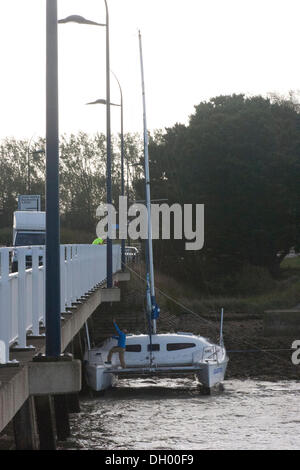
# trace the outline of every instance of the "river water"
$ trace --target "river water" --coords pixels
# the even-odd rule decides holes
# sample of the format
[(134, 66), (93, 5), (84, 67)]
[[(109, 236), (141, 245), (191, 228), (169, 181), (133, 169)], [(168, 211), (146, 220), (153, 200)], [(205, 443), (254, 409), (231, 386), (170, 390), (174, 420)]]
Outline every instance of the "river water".
[(265, 382), (249, 380), (242, 381), (234, 380), (225, 382), (225, 392), (211, 396), (201, 396), (196, 382), (188, 378), (182, 379), (121, 380), (117, 387), (105, 393), (102, 397), (84, 398), (81, 403), (81, 413), (71, 416), (72, 436), (64, 445), (64, 449), (165, 450), (237, 449), (300, 449), (300, 382)]

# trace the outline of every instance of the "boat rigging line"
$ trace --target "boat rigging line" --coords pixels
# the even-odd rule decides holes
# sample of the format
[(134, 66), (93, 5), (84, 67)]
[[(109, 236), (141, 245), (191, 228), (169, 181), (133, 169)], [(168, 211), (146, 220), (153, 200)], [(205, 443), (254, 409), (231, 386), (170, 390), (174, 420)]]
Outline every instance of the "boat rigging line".
[(146, 109), (145, 84), (144, 73), (142, 39), (140, 30), (138, 33), (139, 41), (141, 75), (143, 107), (144, 148), (144, 159), (145, 185), (148, 229), (146, 245), (146, 293), (147, 304), (148, 324), (150, 344), (150, 368), (153, 362), (152, 345), (152, 334), (156, 334), (156, 322), (159, 316), (160, 310), (156, 303), (155, 292), (153, 257), (152, 232), (151, 209), (150, 179), (149, 160), (149, 144), (147, 124)]
[[(243, 353), (256, 352), (260, 352), (268, 355), (286, 364), (288, 363), (291, 367), (291, 362), (274, 354), (272, 354), (271, 350), (259, 348), (239, 336), (239, 340), (247, 346), (254, 348), (251, 350), (230, 350), (227, 352), (238, 352)], [(213, 328), (219, 330), (219, 327), (211, 321), (206, 319), (186, 306), (163, 291), (159, 287), (154, 288), (162, 295), (172, 302), (195, 316), (199, 319), (208, 324)], [(134, 270), (127, 265), (127, 269), (131, 272), (142, 281), (146, 283), (146, 280)], [(275, 349), (272, 351), (287, 351), (287, 349)], [(234, 336), (233, 333), (227, 333), (228, 336), (235, 338), (235, 334)]]

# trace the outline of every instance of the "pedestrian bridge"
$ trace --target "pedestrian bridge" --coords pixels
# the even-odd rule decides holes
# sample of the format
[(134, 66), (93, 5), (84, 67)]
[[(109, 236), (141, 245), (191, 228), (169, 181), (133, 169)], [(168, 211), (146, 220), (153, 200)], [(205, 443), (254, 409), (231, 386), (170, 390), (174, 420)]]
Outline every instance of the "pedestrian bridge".
[[(0, 248), (0, 364), (10, 364), (17, 361), (10, 358), (12, 349), (22, 351), (30, 348), (30, 340), (41, 336), (41, 328), (45, 327), (45, 247), (36, 247)], [(83, 302), (87, 295), (104, 285), (106, 280), (106, 246), (84, 245), (61, 245), (60, 250), (61, 307), (62, 316), (68, 313), (75, 303)], [(116, 244), (113, 248), (113, 274), (121, 271), (121, 246)], [(18, 272), (12, 272), (13, 259), (18, 261)], [(71, 339), (71, 332), (68, 339), (65, 338), (64, 343)], [(31, 267), (27, 269), (28, 263), (29, 258)], [(92, 313), (87, 312), (87, 318)]]
[[(32, 247), (0, 248), (0, 432), (12, 421), (17, 449), (54, 449), (56, 445), (56, 438), (63, 439), (70, 433), (68, 413), (79, 409), (78, 393), (81, 389), (81, 362), (68, 353), (56, 358), (45, 357), (46, 314), (45, 309), (45, 247), (33, 246)], [(120, 290), (117, 286), (118, 281), (129, 280), (129, 274), (121, 271), (121, 246), (117, 244), (113, 246), (113, 288), (106, 288), (106, 246), (88, 245), (61, 245), (60, 250), (61, 328), (61, 352), (72, 351), (80, 340), (80, 332), (89, 318), (103, 302), (116, 302), (120, 300)], [(52, 422), (54, 418), (54, 409), (56, 425)], [(13, 272), (16, 265), (17, 261), (17, 272)]]

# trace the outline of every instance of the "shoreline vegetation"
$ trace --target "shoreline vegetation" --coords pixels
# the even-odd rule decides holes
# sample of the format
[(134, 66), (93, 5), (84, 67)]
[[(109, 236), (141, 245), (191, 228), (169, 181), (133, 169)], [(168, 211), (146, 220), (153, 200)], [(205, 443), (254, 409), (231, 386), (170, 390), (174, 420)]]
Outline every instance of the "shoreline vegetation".
[[(219, 309), (223, 306), (225, 310), (224, 325), (224, 341), (230, 358), (224, 384), (226, 391), (226, 380), (250, 380), (273, 382), (299, 380), (300, 374), (300, 366), (294, 366), (291, 362), (291, 351), (284, 351), (291, 348), (292, 342), (297, 338), (285, 337), (263, 337), (263, 310), (273, 308), (294, 306), (300, 302), (300, 256), (292, 258), (285, 258), (281, 265), (281, 278), (276, 287), (264, 293), (257, 295), (235, 298), (218, 297), (204, 298), (194, 289), (176, 281), (170, 277), (157, 271), (156, 276), (157, 287), (170, 297), (176, 299), (195, 314), (185, 311), (171, 300), (159, 293), (158, 301), (162, 310), (159, 322), (159, 332), (182, 331), (188, 331), (208, 337), (217, 341), (220, 321)], [(122, 302), (113, 306), (113, 314), (117, 319), (119, 314), (123, 317), (122, 328), (127, 321), (123, 318), (131, 319), (132, 325), (137, 324), (134, 319), (141, 318), (136, 332), (141, 332), (144, 321), (142, 313), (144, 290), (143, 282), (138, 278), (143, 276), (143, 265), (133, 265), (136, 275), (132, 273), (130, 282), (122, 284)], [(11, 424), (0, 433), (0, 450), (9, 449), (14, 449), (13, 429)], [(98, 316), (95, 312), (91, 324), (101, 331), (102, 325), (97, 321), (107, 315)], [(111, 313), (112, 307), (101, 305), (101, 313)], [(262, 352), (261, 349), (273, 350), (269, 352)], [(258, 351), (254, 352), (246, 352), (253, 349)], [(93, 338), (97, 341), (97, 332)], [(129, 331), (134, 332), (134, 327)], [(245, 352), (235, 352), (241, 350)]]
[[(218, 311), (223, 308), (229, 312), (236, 312), (246, 314), (262, 314), (266, 310), (286, 308), (291, 309), (300, 303), (300, 256), (292, 258), (286, 258), (281, 264), (281, 268), (280, 279), (274, 280), (261, 269), (257, 269), (254, 273), (255, 278), (253, 278), (253, 271), (249, 270), (249, 278), (247, 278), (247, 271), (244, 271), (243, 277), (239, 281), (241, 291), (234, 294), (228, 296), (222, 295), (210, 295), (206, 296), (197, 290), (176, 281), (169, 276), (161, 273), (156, 273), (156, 281), (158, 288), (165, 290), (169, 295), (179, 299), (186, 306), (190, 309), (196, 312), (207, 314)], [(166, 303), (167, 308), (169, 305), (168, 300), (161, 300)], [(260, 272), (264, 275), (259, 276)]]
[[(294, 366), (291, 361), (292, 352), (291, 347), (295, 337), (265, 337), (263, 329), (263, 311), (283, 308), (290, 309), (295, 308), (300, 302), (300, 256), (292, 258), (285, 258), (281, 265), (281, 279), (275, 281), (275, 285), (269, 286), (265, 293), (230, 296), (205, 297), (194, 289), (176, 281), (166, 274), (156, 272), (156, 284), (158, 289), (157, 300), (162, 312), (158, 324), (158, 332), (184, 331), (202, 335), (215, 341), (219, 340), (220, 316), (221, 308), (224, 308), (224, 340), (230, 359), (226, 379), (248, 379), (273, 381), (286, 380), (298, 380), (300, 376), (300, 366)], [(128, 313), (137, 310), (141, 300), (137, 294), (142, 291), (142, 282), (138, 277), (143, 277), (143, 267), (135, 268), (137, 275), (132, 274), (130, 283), (125, 288), (125, 304), (120, 305), (121, 310), (125, 308)]]

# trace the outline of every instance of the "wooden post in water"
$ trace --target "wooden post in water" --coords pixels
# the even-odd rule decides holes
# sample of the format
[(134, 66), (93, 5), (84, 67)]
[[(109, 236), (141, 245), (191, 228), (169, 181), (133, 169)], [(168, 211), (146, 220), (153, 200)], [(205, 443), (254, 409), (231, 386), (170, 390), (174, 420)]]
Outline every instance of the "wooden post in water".
[(20, 409), (16, 414), (13, 419), (13, 424), (14, 434), (15, 440), (16, 450), (38, 450), (38, 438), (35, 419), (34, 406), (33, 397), (29, 397)]
[(70, 431), (69, 412), (68, 408), (67, 395), (54, 395), (54, 405), (56, 424), (56, 428), (57, 436), (58, 440), (62, 441), (67, 439), (70, 435)]
[[(75, 393), (71, 393), (66, 395), (66, 398), (68, 410), (69, 413), (78, 413), (81, 411), (80, 409), (79, 394), (80, 393), (76, 392)], [(72, 354), (74, 358), (75, 357), (74, 352), (74, 340), (72, 340), (67, 347), (65, 351), (67, 353)], [(81, 356), (80, 359), (82, 360)]]
[(40, 450), (56, 450), (56, 441), (55, 426), (54, 413), (52, 399), (51, 395), (44, 395), (40, 396), (36, 396), (34, 397), (36, 413), (40, 444)]
[(69, 413), (80, 413), (80, 407), (79, 394), (77, 393), (67, 394), (67, 401), (68, 409)]

